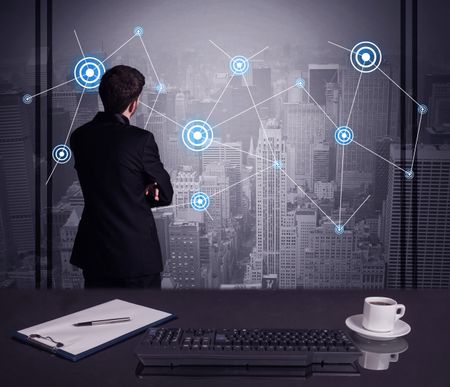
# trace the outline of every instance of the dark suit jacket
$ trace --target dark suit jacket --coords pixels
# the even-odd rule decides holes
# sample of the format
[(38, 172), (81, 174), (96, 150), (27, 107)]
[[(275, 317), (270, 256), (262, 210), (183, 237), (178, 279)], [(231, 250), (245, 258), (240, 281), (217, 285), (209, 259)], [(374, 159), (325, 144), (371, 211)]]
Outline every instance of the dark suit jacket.
[[(85, 205), (72, 252), (71, 263), (95, 275), (110, 278), (127, 278), (157, 273), (163, 270), (161, 251), (151, 207), (168, 205), (172, 202), (173, 190), (169, 176), (160, 160), (158, 149), (152, 133), (130, 125), (128, 119), (122, 115), (99, 112), (92, 121), (75, 130), (71, 136), (70, 145), (74, 156), (76, 169), (84, 197)], [(145, 195), (146, 185), (158, 182), (160, 193), (160, 201), (156, 202)]]

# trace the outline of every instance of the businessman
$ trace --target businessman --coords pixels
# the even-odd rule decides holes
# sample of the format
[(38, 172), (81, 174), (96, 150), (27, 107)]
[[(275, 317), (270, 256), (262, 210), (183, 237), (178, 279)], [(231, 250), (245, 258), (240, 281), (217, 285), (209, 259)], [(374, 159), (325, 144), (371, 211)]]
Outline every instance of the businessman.
[(97, 113), (93, 120), (75, 130), (71, 136), (70, 143), (84, 199), (85, 205), (72, 251), (71, 263), (83, 270), (86, 288), (99, 287), (136, 287), (161, 288), (162, 257), (154, 219), (151, 211), (152, 207), (169, 205), (172, 201), (173, 191), (169, 176), (161, 162), (157, 145), (151, 132), (130, 125), (130, 117), (136, 112), (139, 97), (145, 83), (145, 78), (139, 71), (131, 67), (120, 65), (107, 70), (100, 81), (99, 92), (105, 111)]

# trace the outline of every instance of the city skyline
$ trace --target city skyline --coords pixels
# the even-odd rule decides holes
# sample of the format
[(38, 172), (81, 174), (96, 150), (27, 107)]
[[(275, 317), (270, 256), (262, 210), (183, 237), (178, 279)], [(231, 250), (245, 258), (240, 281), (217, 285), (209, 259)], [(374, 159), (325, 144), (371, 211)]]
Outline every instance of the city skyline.
[[(398, 85), (398, 68), (395, 57), (384, 53), (370, 75), (351, 64), (352, 47), (340, 47), (342, 42), (327, 42), (334, 53), (333, 58), (300, 64), (289, 63), (289, 55), (283, 61), (277, 54), (287, 47), (259, 45), (243, 60), (243, 68), (233, 61), (239, 52), (229, 52), (211, 39), (208, 43), (223, 63), (221, 71), (197, 59), (202, 55), (194, 50), (180, 53), (186, 65), (177, 70), (176, 83), (161, 77), (153, 52), (147, 46), (146, 30), (131, 26), (132, 35), (108, 53), (98, 49), (100, 62), (109, 65), (124, 63), (141, 68), (147, 78), (139, 109), (131, 122), (154, 133), (164, 163), (171, 173), (175, 193), (172, 205), (155, 211), (160, 242), (165, 252), (164, 288), (224, 288), (238, 286), (262, 288), (369, 287), (398, 286), (387, 269), (395, 267), (392, 245), (387, 236), (396, 209), (392, 205), (392, 176), (403, 180), (407, 190), (422, 178), (422, 142), (433, 141), (425, 138), (430, 131), (427, 102), (448, 97), (449, 85), (436, 79), (430, 93), (418, 102)], [(70, 161), (70, 150), (56, 149), (56, 161), (43, 186), (54, 178), (54, 244), (60, 262), (56, 265), (55, 286), (82, 287), (82, 274), (70, 266), (68, 258), (83, 204)], [(68, 135), (57, 133), (52, 145), (66, 145), (71, 131), (91, 118), (101, 106), (97, 93), (87, 90), (81, 85), (71, 90), (70, 79), (63, 79), (70, 71), (69, 63), (55, 72), (62, 88), (52, 89), (53, 120), (67, 127)], [(418, 109), (417, 135), (406, 158), (407, 165), (390, 151), (399, 143), (398, 101), (402, 92), (408, 101), (408, 110)], [(28, 108), (44, 91), (21, 104), (19, 97), (17, 109)], [(383, 177), (389, 177), (390, 186), (383, 189), (377, 185)], [(438, 286), (449, 287), (450, 273), (446, 273)], [(205, 138), (183, 137), (184, 132), (196, 134), (197, 128)], [(75, 30), (74, 38), (83, 56), (83, 47)], [(132, 55), (127, 55), (126, 47), (137, 42)], [(32, 273), (32, 266), (23, 258), (24, 270)], [(199, 121), (192, 132), (185, 130), (192, 121)], [(19, 274), (5, 277), (20, 284)], [(0, 230), (5, 236), (7, 228), (3, 224), (3, 215)], [(4, 272), (17, 273), (18, 266)], [(447, 265), (443, 257), (436, 265)], [(201, 194), (198, 201), (192, 201), (196, 194)], [(434, 127), (443, 122), (438, 117)]]

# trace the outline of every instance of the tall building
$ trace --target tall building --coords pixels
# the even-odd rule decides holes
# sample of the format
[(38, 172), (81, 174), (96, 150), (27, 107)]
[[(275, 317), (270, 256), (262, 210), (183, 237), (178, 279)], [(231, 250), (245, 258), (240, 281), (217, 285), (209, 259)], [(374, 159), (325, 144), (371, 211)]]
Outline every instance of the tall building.
[[(385, 213), (386, 219), (385, 244), (388, 265), (387, 282), (387, 287), (401, 287), (403, 278), (405, 287), (413, 287), (415, 274), (418, 288), (448, 288), (450, 284), (450, 239), (447, 234), (450, 229), (450, 213), (449, 209), (450, 197), (450, 149), (448, 145), (438, 146), (426, 145), (418, 147), (414, 170), (414, 181), (405, 180), (403, 172), (391, 166), (389, 173), (388, 190)], [(402, 166), (399, 145), (391, 145), (391, 160), (398, 165)], [(412, 157), (411, 147), (404, 152), (408, 164)], [(412, 190), (413, 183), (417, 184), (417, 190), (414, 198)], [(402, 198), (402, 181), (405, 186), (404, 198)], [(417, 226), (417, 234), (414, 233), (414, 222)], [(402, 207), (404, 217), (402, 226)], [(402, 239), (405, 244), (401, 246)]]
[(0, 197), (6, 201), (5, 206), (6, 211), (5, 218), (10, 229), (11, 245), (16, 247), (12, 255), (19, 253), (34, 251), (34, 213), (33, 205), (34, 201), (33, 158), (33, 152), (31, 134), (28, 130), (29, 126), (27, 120), (29, 116), (24, 109), (28, 108), (23, 104), (19, 95), (11, 93), (0, 93), (0, 149), (2, 173), (2, 180)]
[[(370, 74), (362, 75), (349, 123), (349, 127), (353, 129), (355, 141), (374, 151), (377, 140), (390, 134), (391, 114), (393, 110), (391, 102), (392, 90), (392, 83), (380, 72), (376, 71)], [(373, 183), (375, 167), (375, 157), (363, 148), (355, 145), (345, 146), (344, 163), (344, 179), (358, 179), (357, 174), (367, 184)], [(347, 121), (354, 98), (357, 86), (361, 73), (351, 68), (341, 70), (341, 95), (340, 114), (341, 120), (337, 125), (345, 125)], [(338, 146), (336, 156), (336, 176), (340, 176), (342, 152), (343, 146)], [(391, 74), (390, 65), (382, 65), (384, 73)]]
[(326, 140), (326, 133), (330, 133), (330, 126), (323, 112), (313, 103), (285, 103), (285, 117), (283, 131), (287, 138), (287, 142), (294, 145), (295, 149), (295, 179), (297, 183), (303, 186), (307, 186), (309, 190), (313, 190), (313, 150), (316, 145)]
[(221, 139), (217, 138), (206, 150), (202, 152), (201, 158), (202, 162), (202, 170), (204, 175), (208, 165), (213, 164), (220, 163), (225, 166), (225, 175), (229, 181), (229, 185), (232, 186), (229, 190), (230, 206), (232, 215), (237, 215), (241, 213), (242, 186), (238, 182), (242, 180), (242, 151), (242, 142), (225, 142), (224, 145), (220, 145)]
[(169, 274), (176, 288), (185, 289), (200, 287), (201, 279), (200, 274), (200, 238), (201, 230), (198, 222), (186, 222), (174, 221), (169, 227), (170, 251), (170, 255), (166, 265), (166, 270)]
[[(255, 103), (260, 103), (258, 102), (264, 101), (272, 96), (272, 90), (271, 71), (270, 67), (259, 67), (253, 66), (252, 69), (253, 84), (255, 87), (255, 93), (254, 97)], [(270, 115), (270, 106), (271, 102), (270, 100), (261, 104), (257, 108), (259, 112), (262, 119), (267, 119)]]
[(304, 281), (305, 265), (305, 252), (307, 248), (309, 243), (310, 233), (317, 228), (317, 214), (315, 210), (311, 209), (301, 209), (296, 213), (297, 239), (297, 259), (296, 272), (297, 282), (298, 286), (303, 286)]
[(312, 148), (312, 176), (313, 184), (317, 182), (329, 182), (330, 178), (329, 167), (330, 150), (330, 146), (326, 143), (315, 144)]
[(278, 286), (282, 289), (295, 289), (297, 284), (297, 253), (296, 216), (295, 211), (289, 211), (281, 221), (280, 236), (280, 253), (279, 276)]
[(333, 223), (324, 223), (323, 225), (310, 232), (308, 247), (305, 250), (305, 258), (303, 278), (303, 282), (300, 286), (306, 288), (360, 288), (362, 283), (362, 274), (361, 261), (356, 254), (356, 239), (353, 230), (347, 230), (341, 235), (336, 235)]
[(310, 95), (318, 104), (322, 106), (326, 106), (327, 100), (327, 84), (333, 83), (336, 84), (339, 82), (339, 64), (310, 64), (308, 69), (309, 75), (309, 81), (308, 86)]
[(282, 137), (281, 129), (275, 120), (269, 120), (266, 124), (265, 135), (262, 127), (260, 130), (257, 152), (258, 157), (257, 162), (257, 171), (266, 171), (256, 176), (256, 253), (262, 257), (264, 265), (263, 270), (263, 274), (274, 274), (279, 275), (280, 256), (281, 248), (281, 229), (283, 220), (286, 218), (287, 208), (287, 190), (286, 177), (284, 173), (278, 169), (273, 167), (273, 162), (269, 160), (275, 159), (280, 162), (282, 166), (286, 164), (286, 147), (285, 142)]
[(178, 170), (172, 180), (174, 192), (172, 204), (175, 214), (175, 218), (178, 220), (188, 220), (200, 222), (203, 222), (203, 213), (194, 210), (191, 205), (191, 198), (194, 193), (199, 191), (199, 177), (196, 171), (192, 168), (188, 166), (184, 166), (181, 170)]

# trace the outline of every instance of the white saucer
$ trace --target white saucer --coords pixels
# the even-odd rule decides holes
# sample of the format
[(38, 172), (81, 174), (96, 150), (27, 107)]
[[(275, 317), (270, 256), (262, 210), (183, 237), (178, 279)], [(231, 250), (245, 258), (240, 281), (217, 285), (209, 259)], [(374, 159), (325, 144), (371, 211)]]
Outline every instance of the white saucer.
[(391, 340), (408, 334), (411, 330), (410, 325), (405, 322), (401, 320), (397, 320), (392, 331), (386, 332), (376, 332), (365, 329), (362, 325), (363, 314), (359, 314), (348, 317), (345, 322), (348, 328), (357, 333), (361, 336), (368, 339), (384, 341), (382, 340)]

